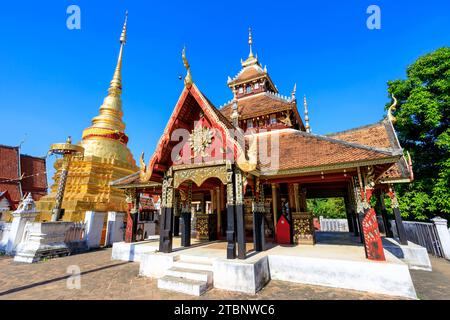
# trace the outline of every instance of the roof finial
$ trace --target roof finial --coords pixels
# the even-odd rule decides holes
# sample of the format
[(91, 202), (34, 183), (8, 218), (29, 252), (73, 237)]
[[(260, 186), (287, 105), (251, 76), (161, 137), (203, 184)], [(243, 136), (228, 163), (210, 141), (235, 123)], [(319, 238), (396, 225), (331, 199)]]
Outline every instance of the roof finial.
[(252, 34), (251, 27), (249, 27), (249, 34), (248, 38), (249, 50), (249, 58), (253, 58), (252, 45)]
[(186, 52), (186, 47), (184, 47), (182, 53), (182, 55), (183, 63), (187, 71), (184, 81), (186, 87), (189, 88), (191, 87), (193, 83), (191, 74), (190, 70), (190, 66), (187, 60), (185, 52)]
[(306, 95), (304, 95), (304, 110), (305, 126), (306, 132), (310, 133), (311, 130), (310, 129), (309, 119), (308, 110)]
[(388, 108), (388, 112), (387, 116), (390, 121), (394, 124), (396, 123), (396, 117), (392, 114), (396, 109), (397, 104), (397, 100), (393, 94), (392, 93), (392, 97), (394, 101), (392, 105)]
[(120, 38), (120, 43), (123, 44), (121, 43), (126, 43), (127, 24), (128, 12), (127, 10), (125, 13), (125, 19), (122, 31)]
[(296, 98), (296, 84), (295, 82), (291, 95), (292, 100), (295, 100)]
[(123, 48), (126, 42), (127, 22), (128, 15), (128, 11), (126, 11), (125, 15), (125, 19), (123, 27), (119, 41), (120, 41), (121, 46), (120, 48), (118, 60), (114, 74), (110, 84), (110, 87), (108, 91), (109, 95), (113, 96), (117, 96), (121, 94), (122, 90), (121, 75), (122, 64)]

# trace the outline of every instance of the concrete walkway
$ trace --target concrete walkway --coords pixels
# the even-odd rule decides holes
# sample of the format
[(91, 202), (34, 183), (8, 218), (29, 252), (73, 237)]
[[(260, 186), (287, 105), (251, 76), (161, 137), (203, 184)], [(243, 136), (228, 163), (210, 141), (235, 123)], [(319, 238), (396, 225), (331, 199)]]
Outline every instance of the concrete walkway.
[[(0, 268), (2, 275), (0, 279), (0, 299), (137, 299), (199, 299), (195, 297), (163, 290), (157, 289), (157, 281), (143, 277), (138, 277), (139, 264), (132, 262), (111, 261), (111, 248), (78, 255), (54, 259), (34, 264), (17, 264), (10, 258), (0, 256)], [(265, 288), (256, 295), (251, 295), (232, 293), (216, 289), (207, 292), (201, 299), (319, 299), (331, 300), (354, 299), (395, 299), (391, 297), (364, 293), (356, 291), (336, 289), (325, 287), (295, 284), (278, 281), (271, 281)], [(67, 289), (67, 283), (70, 276), (67, 272), (68, 266), (79, 266), (81, 273), (81, 289)]]

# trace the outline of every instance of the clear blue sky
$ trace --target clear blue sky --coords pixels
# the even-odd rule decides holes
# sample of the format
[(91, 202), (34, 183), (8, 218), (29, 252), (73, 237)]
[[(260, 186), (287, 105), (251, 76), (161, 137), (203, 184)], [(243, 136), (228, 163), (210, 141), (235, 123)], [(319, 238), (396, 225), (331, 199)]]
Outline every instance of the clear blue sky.
[[(253, 30), (254, 49), (263, 65), (267, 65), (269, 73), (282, 94), (289, 95), (296, 82), (298, 95), (306, 94), (309, 101), (310, 121), (314, 133), (325, 134), (375, 122), (383, 118), (385, 105), (388, 101), (386, 81), (404, 77), (406, 67), (421, 55), (450, 44), (450, 0), (414, 1), (410, 0), (282, 1), (166, 1), (116, 1), (60, 0), (56, 1), (10, 1), (1, 3), (0, 98), (1, 135), (0, 144), (17, 145), (26, 137), (22, 152), (34, 155), (44, 156), (51, 143), (62, 141), (69, 135), (79, 142), (83, 129), (89, 126), (104, 98), (113, 73), (119, 48), (118, 42), (125, 10), (129, 9), (128, 40), (124, 53), (123, 76), (123, 106), (126, 131), (130, 138), (129, 146), (137, 159), (143, 149), (148, 156), (152, 153), (183, 87), (178, 75), (184, 73), (181, 57), (182, 46), (186, 45), (194, 81), (215, 105), (219, 106), (232, 97), (226, 85), (227, 77), (235, 75), (240, 69), (240, 60), (248, 55), (247, 30), (250, 25)], [(66, 9), (71, 3), (81, 7), (81, 30), (69, 30), (66, 26)], [(366, 9), (372, 3), (381, 7), (381, 30), (369, 30), (366, 26)], [(49, 160), (50, 179), (53, 171)]]

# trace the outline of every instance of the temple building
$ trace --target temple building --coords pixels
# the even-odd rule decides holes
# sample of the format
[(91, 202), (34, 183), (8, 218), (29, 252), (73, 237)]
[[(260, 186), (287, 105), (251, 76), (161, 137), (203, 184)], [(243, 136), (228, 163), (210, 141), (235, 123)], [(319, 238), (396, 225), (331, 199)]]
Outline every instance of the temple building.
[[(92, 125), (83, 131), (81, 141), (77, 144), (84, 148), (84, 155), (73, 157), (70, 162), (62, 206), (64, 210), (63, 221), (82, 221), (86, 211), (104, 212), (111, 211), (127, 211), (124, 192), (116, 188), (112, 188), (109, 183), (112, 181), (128, 175), (138, 170), (134, 159), (127, 145), (128, 137), (125, 133), (125, 124), (122, 119), (123, 115), (121, 98), (122, 90), (122, 81), (121, 76), (123, 52), (126, 39), (126, 19), (120, 38), (120, 50), (116, 68), (108, 90), (108, 94), (100, 108), (99, 115), (92, 119)], [(54, 165), (56, 171), (53, 178), (54, 183), (51, 187), (50, 194), (35, 204), (40, 214), (37, 219), (49, 221), (51, 217), (62, 169), (63, 159), (58, 159)]]
[[(228, 78), (227, 84), (234, 98), (217, 109), (194, 82), (184, 49), (182, 56), (187, 71), (182, 92), (164, 131), (147, 165), (142, 154), (140, 170), (111, 184), (127, 192), (129, 203), (126, 238), (127, 243), (136, 241), (137, 221), (140, 194), (161, 195), (161, 216), (159, 220), (159, 251), (165, 253), (172, 252), (173, 237), (181, 237), (181, 247), (190, 247), (192, 235), (201, 241), (222, 240), (227, 242), (225, 257), (245, 259), (248, 252), (248, 241), (253, 242), (253, 248), (256, 252), (265, 250), (267, 242), (283, 244), (314, 245), (316, 240), (311, 209), (307, 207), (307, 199), (314, 198), (341, 197), (345, 199), (347, 217), (350, 231), (359, 236), (369, 260), (385, 260), (378, 221), (382, 221), (388, 233), (387, 210), (384, 204), (385, 194), (390, 196), (397, 226), (401, 230), (402, 223), (392, 183), (409, 182), (413, 179), (410, 159), (405, 158), (394, 129), (392, 112), (395, 107), (394, 103), (385, 119), (370, 125), (328, 135), (313, 134), (310, 127), (306, 97), (303, 98), (304, 119), (299, 113), (295, 85), (289, 97), (281, 95), (266, 69), (252, 50), (253, 36), (249, 33), (249, 56), (241, 62), (242, 68), (234, 78)], [(379, 213), (374, 211), (371, 199), (375, 196), (380, 205)], [(400, 240), (405, 243), (406, 239), (399, 229)]]
[(0, 145), (0, 219), (6, 219), (6, 214), (2, 216), (2, 213), (15, 210), (21, 200), (26, 194), (31, 193), (34, 200), (38, 200), (47, 194), (47, 185), (46, 162), (45, 157), (38, 157), (21, 154), (19, 145), (17, 147)]

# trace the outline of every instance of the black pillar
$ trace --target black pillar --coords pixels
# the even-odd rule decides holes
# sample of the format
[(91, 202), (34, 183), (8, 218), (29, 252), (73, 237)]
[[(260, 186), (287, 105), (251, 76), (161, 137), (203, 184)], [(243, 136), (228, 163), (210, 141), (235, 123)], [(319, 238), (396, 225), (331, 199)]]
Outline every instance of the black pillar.
[(346, 213), (348, 224), (349, 232), (354, 232), (354, 220), (352, 216), (352, 211), (350, 203), (348, 196), (345, 196), (344, 199)]
[(235, 223), (235, 211), (234, 188), (235, 190), (234, 183), (234, 175), (233, 170), (231, 165), (230, 168), (227, 168), (227, 203), (226, 207), (227, 215), (227, 227), (226, 231), (227, 247), (227, 259), (236, 259), (236, 246)]
[(236, 249), (235, 228), (235, 206), (232, 204), (227, 204), (227, 229), (226, 233), (227, 241), (227, 259), (235, 259), (236, 257)]
[(173, 210), (170, 206), (170, 208), (163, 208), (162, 211), (162, 222), (160, 230), (160, 236), (159, 251), (161, 252), (168, 253), (172, 252), (172, 234), (173, 214)]
[(181, 245), (184, 247), (189, 247), (191, 244), (191, 213), (189, 212), (185, 212), (181, 213), (180, 221), (181, 233)]
[(391, 238), (393, 237), (393, 233), (389, 222), (387, 210), (385, 205), (384, 196), (384, 192), (381, 190), (380, 190), (377, 195), (377, 200), (379, 203), (379, 208), (380, 208), (384, 226), (386, 237), (390, 237)]
[(180, 216), (174, 216), (173, 222), (174, 220), (173, 229), (173, 236), (178, 237), (180, 232)]
[(364, 212), (359, 212), (357, 213), (358, 219), (358, 231), (361, 243), (363, 244), (365, 243), (364, 238), (364, 233), (362, 229), (362, 227), (363, 223), (362, 223), (365, 216)]
[(399, 209), (398, 205), (396, 206), (394, 206), (393, 211), (396, 223), (397, 233), (398, 231), (399, 240), (402, 245), (408, 245), (408, 242), (405, 227), (404, 229), (403, 221), (401, 215), (400, 209)]
[(253, 217), (253, 235), (254, 249), (256, 252), (260, 252), (265, 250), (264, 224), (264, 213), (259, 210), (255, 210), (254, 208)]
[(240, 169), (236, 168), (235, 175), (235, 195), (236, 203), (235, 207), (236, 217), (236, 225), (238, 248), (238, 259), (245, 259), (246, 255), (246, 250), (245, 227), (244, 211), (243, 196), (243, 184), (242, 173)]
[(236, 217), (237, 231), (238, 253), (238, 258), (241, 259), (245, 259), (246, 255), (246, 249), (245, 230), (244, 211), (243, 204), (237, 204), (236, 207)]

